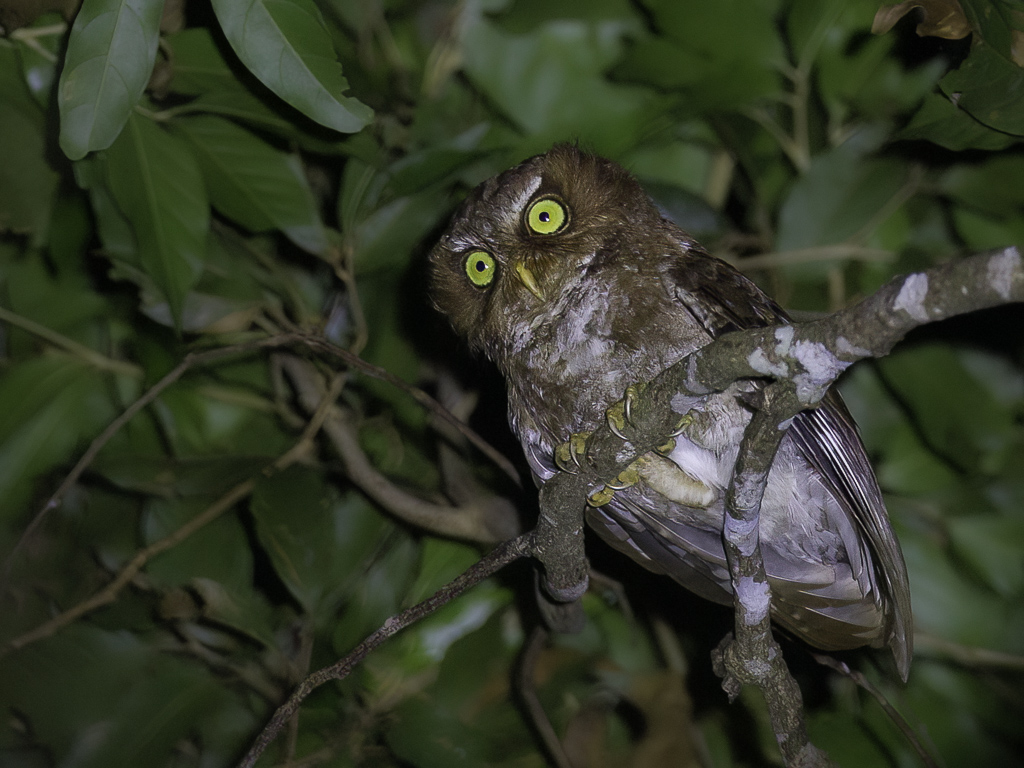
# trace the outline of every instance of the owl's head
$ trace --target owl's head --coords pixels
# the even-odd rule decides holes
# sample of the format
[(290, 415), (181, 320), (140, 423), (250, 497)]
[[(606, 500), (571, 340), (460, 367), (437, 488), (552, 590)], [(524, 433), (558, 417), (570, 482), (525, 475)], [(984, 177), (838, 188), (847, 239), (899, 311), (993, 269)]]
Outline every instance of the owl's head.
[(558, 312), (562, 299), (573, 292), (590, 270), (599, 270), (608, 260), (637, 251), (636, 232), (648, 232), (661, 221), (660, 214), (636, 181), (621, 166), (563, 143), (479, 185), (467, 198), (430, 254), (431, 296), (436, 307), (449, 318), (456, 331), (475, 349), (484, 349), (493, 359), (506, 344)]

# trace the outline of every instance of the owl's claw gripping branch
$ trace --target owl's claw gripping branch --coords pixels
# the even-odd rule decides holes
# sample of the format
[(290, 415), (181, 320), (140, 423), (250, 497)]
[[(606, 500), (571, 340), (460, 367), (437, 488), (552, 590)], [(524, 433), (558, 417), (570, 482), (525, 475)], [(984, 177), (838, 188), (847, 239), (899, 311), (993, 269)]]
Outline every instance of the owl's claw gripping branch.
[(634, 405), (647, 386), (643, 383), (630, 384), (626, 389), (622, 400), (611, 405), (605, 412), (606, 421), (613, 434), (624, 440), (629, 440), (623, 431), (626, 427), (633, 427), (633, 413)]
[(563, 471), (575, 475), (582, 467), (581, 461), (586, 453), (586, 441), (593, 432), (581, 432), (572, 434), (567, 442), (561, 444), (555, 449), (554, 458), (556, 465)]

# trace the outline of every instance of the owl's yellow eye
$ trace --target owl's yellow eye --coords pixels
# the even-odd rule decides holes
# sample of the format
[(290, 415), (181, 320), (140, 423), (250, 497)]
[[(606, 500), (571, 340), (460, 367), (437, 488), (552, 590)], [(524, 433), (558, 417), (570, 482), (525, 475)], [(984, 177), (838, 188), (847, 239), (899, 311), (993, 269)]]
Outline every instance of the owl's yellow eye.
[(568, 219), (568, 212), (564, 204), (554, 198), (542, 198), (533, 203), (527, 213), (527, 225), (534, 233), (546, 235), (555, 233), (564, 227)]
[(476, 286), (481, 288), (486, 287), (493, 281), (496, 269), (496, 263), (493, 257), (488, 253), (484, 251), (473, 251), (467, 256), (465, 264), (465, 271), (470, 281)]

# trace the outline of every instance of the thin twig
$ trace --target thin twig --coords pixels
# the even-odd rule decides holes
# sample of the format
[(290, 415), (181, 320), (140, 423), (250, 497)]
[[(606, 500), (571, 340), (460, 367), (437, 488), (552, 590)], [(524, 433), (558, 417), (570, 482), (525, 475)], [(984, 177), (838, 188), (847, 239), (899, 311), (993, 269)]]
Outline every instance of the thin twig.
[(96, 437), (57, 489), (38, 511), (6, 558), (3, 573), (0, 577), (0, 588), (8, 578), (15, 556), (40, 526), (48, 513), (59, 507), (65, 495), (76, 483), (101, 450), (119, 430), (139, 412), (154, 401), (159, 395), (182, 376), (189, 368), (265, 346), (273, 346), (278, 343), (276, 339), (268, 339), (257, 342), (231, 346), (200, 353), (190, 353), (173, 369), (129, 406)]
[[(90, 612), (114, 601), (122, 589), (130, 583), (146, 564), (155, 556), (175, 546), (218, 517), (252, 492), (259, 476), (240, 482), (199, 514), (167, 536), (138, 551), (134, 556), (105, 587), (79, 603), (33, 629), (13, 639), (0, 648), (0, 658), (31, 643), (48, 637)], [(304, 458), (312, 452), (314, 435), (319, 431), (337, 393), (332, 390), (311, 418), (299, 439), (292, 447), (264, 469), (260, 474), (264, 476), (278, 472)]]
[(966, 667), (977, 669), (1006, 670), (1016, 672), (1024, 672), (1024, 656), (980, 647), (963, 645), (937, 636), (918, 632), (915, 636), (915, 644), (922, 654), (944, 657)]
[(131, 377), (137, 379), (143, 377), (143, 369), (137, 365), (106, 356), (46, 326), (0, 306), (0, 321), (8, 323), (71, 353), (97, 369)]
[(516, 676), (517, 687), (530, 722), (536, 730), (541, 741), (556, 768), (573, 768), (572, 762), (566, 753), (560, 740), (540, 701), (537, 691), (535, 675), (539, 657), (549, 637), (549, 631), (539, 624), (532, 631), (523, 648), (517, 665)]
[(360, 371), (372, 377), (386, 382), (398, 388), (410, 396), (431, 413), (455, 428), (486, 456), (514, 482), (521, 487), (521, 480), (518, 472), (510, 461), (465, 424), (457, 419), (446, 409), (432, 397), (422, 390), (407, 383), (387, 370), (369, 363), (348, 351), (325, 340), (321, 337), (304, 334), (286, 334), (284, 338), (303, 344), (316, 352), (336, 357)]
[(239, 768), (251, 768), (312, 691), (330, 680), (343, 680), (373, 650), (394, 634), (427, 616), (510, 563), (531, 553), (533, 536), (529, 533), (502, 543), (458, 577), (440, 589), (430, 597), (390, 618), (379, 628), (342, 659), (307, 676), (284, 704), (279, 707), (254, 742), (248, 752), (239, 764)]

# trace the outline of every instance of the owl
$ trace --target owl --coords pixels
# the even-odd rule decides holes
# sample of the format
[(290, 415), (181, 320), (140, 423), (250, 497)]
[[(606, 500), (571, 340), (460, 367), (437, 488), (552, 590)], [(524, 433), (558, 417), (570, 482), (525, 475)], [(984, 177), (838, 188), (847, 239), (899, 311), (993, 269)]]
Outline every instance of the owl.
[[(623, 167), (570, 145), (559, 145), (481, 184), (469, 195), (429, 255), (431, 300), (473, 350), (483, 351), (503, 372), (508, 388), (509, 419), (538, 485), (557, 474), (556, 449), (575, 436), (593, 431), (630, 384), (647, 381), (684, 357), (729, 331), (789, 322), (785, 312), (737, 270), (711, 255), (662, 214), (637, 182)], [(783, 440), (769, 474), (760, 516), (760, 539), (772, 596), (772, 617), (777, 625), (824, 651), (887, 646), (904, 681), (912, 654), (912, 619), (906, 567), (857, 429), (838, 395), (830, 392), (819, 408), (798, 414)], [(600, 506), (588, 506), (587, 522), (606, 542), (654, 572), (666, 574), (705, 599), (731, 605), (732, 589), (723, 542), (724, 503), (743, 431), (751, 416), (744, 397), (764, 383), (750, 379), (695, 401), (672, 450), (643, 456), (633, 465), (639, 479)]]

